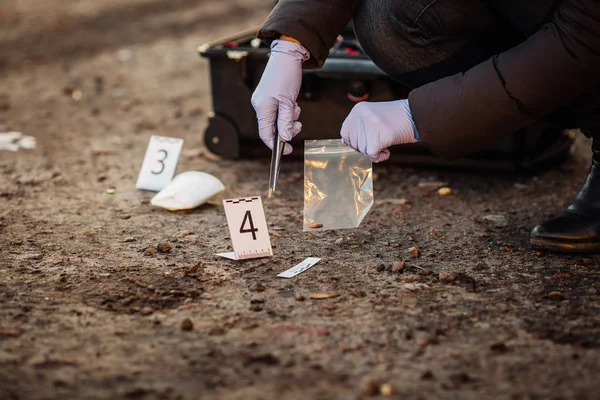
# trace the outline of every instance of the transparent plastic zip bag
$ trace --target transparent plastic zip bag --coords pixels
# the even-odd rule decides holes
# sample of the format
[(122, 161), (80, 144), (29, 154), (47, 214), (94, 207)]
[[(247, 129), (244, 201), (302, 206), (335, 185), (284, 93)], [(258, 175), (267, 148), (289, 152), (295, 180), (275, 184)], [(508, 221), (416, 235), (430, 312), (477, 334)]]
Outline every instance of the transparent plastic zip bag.
[(357, 228), (374, 204), (372, 170), (372, 163), (370, 159), (359, 152), (344, 144), (339, 140), (317, 140), (305, 141), (304, 168), (304, 210), (303, 231), (312, 231)]

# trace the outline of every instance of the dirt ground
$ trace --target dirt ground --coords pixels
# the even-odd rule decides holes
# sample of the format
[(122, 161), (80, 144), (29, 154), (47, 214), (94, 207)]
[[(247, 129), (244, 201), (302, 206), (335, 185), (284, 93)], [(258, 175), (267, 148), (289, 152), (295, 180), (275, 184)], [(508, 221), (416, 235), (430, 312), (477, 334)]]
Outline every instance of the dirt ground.
[[(135, 181), (151, 133), (184, 138), (185, 146), (177, 171), (202, 170), (218, 176), (227, 186), (226, 197), (264, 195), (268, 177), (268, 160), (235, 162), (214, 159), (202, 152), (202, 136), (210, 109), (209, 65), (194, 52), (198, 44), (259, 24), (269, 11), (269, 3), (261, 0), (98, 0), (94, 1), (0, 0), (0, 131), (15, 130), (37, 137), (37, 149), (0, 153), (0, 399), (359, 399), (391, 390), (391, 399), (592, 399), (600, 397), (600, 257), (537, 254), (528, 247), (529, 229), (565, 206), (577, 191), (589, 163), (589, 144), (580, 138), (569, 162), (536, 176), (525, 176), (376, 166), (375, 205), (359, 230), (302, 234), (302, 163), (295, 161), (284, 162), (278, 196), (264, 203), (275, 253), (274, 258), (237, 262), (214, 257), (214, 253), (231, 249), (223, 208), (211, 204), (189, 212), (173, 213), (149, 205), (153, 193), (135, 190)], [(291, 281), (275, 275), (309, 256), (322, 257), (322, 262)], [(446, 182), (455, 194), (438, 196), (426, 181)], [(145, 255), (144, 250), (161, 242), (171, 245), (170, 252)], [(335, 298), (315, 301), (309, 298), (312, 293), (338, 294)], [(407, 249), (418, 246), (421, 257)]]

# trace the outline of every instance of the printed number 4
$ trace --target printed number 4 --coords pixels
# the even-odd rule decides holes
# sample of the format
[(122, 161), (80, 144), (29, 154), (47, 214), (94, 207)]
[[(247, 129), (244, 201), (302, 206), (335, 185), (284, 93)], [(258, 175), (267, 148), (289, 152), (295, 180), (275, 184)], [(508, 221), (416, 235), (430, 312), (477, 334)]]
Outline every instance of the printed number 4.
[[(242, 233), (252, 233), (253, 240), (257, 240), (256, 231), (257, 233), (258, 229), (254, 227), (253, 220), (251, 214), (252, 213), (248, 210), (245, 214), (239, 232)], [(249, 229), (245, 229), (244, 226), (245, 228), (246, 223), (248, 223), (250, 227)]]
[(156, 160), (161, 164), (161, 168), (159, 171), (155, 172), (156, 171), (151, 171), (152, 174), (158, 175), (162, 173), (164, 171), (165, 167), (164, 161), (167, 159), (168, 154), (166, 150), (158, 150), (158, 153), (163, 153), (163, 158), (159, 160)]

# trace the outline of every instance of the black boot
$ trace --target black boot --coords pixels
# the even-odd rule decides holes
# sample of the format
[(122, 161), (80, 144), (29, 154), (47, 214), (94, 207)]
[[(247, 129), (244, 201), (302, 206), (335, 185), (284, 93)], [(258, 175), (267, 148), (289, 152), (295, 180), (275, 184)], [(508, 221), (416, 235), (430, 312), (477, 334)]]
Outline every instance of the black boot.
[(540, 250), (577, 253), (600, 252), (600, 138), (596, 138), (593, 143), (592, 149), (593, 153), (591, 166), (586, 179), (583, 185), (572, 204), (558, 216), (535, 227), (531, 234), (531, 244), (533, 248)]

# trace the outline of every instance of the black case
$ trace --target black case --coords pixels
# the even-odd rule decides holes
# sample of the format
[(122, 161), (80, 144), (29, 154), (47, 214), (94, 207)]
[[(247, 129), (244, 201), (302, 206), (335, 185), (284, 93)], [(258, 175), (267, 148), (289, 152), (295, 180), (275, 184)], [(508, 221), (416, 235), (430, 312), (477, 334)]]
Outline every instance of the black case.
[[(209, 60), (212, 90), (213, 108), (204, 137), (207, 148), (214, 154), (229, 158), (270, 156), (270, 151), (259, 138), (255, 112), (251, 105), (251, 96), (261, 77), (270, 53), (268, 47), (255, 38), (256, 30), (251, 30), (200, 46), (199, 54)], [(339, 138), (340, 127), (354, 105), (360, 100), (387, 101), (407, 97), (408, 90), (379, 69), (363, 52), (349, 24), (331, 49), (329, 58), (321, 69), (303, 71), (303, 82), (298, 101), (302, 111), (300, 119), (303, 125), (302, 131), (292, 142), (295, 148), (294, 155), (302, 156), (304, 139), (320, 139)], [(422, 166), (452, 166), (514, 171), (535, 169), (555, 165), (567, 158), (573, 139), (568, 133), (545, 124), (536, 124), (520, 131), (505, 140), (490, 144), (489, 148), (450, 164), (434, 156), (425, 146), (418, 144), (393, 147), (391, 162)]]

